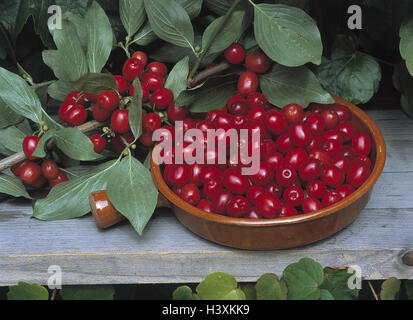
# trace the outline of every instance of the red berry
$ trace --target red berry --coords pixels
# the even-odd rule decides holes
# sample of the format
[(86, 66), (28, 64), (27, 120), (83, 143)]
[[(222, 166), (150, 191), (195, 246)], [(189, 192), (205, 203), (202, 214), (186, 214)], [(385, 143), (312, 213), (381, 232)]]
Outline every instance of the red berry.
[(144, 66), (140, 60), (136, 58), (131, 58), (127, 60), (126, 61), (123, 67), (122, 73), (126, 80), (133, 82), (136, 78), (140, 78), (142, 74), (144, 67)]
[(164, 77), (168, 72), (168, 70), (165, 64), (160, 62), (158, 62), (154, 61), (156, 62), (151, 62), (147, 67), (147, 72), (150, 73), (158, 75), (161, 77)]
[(271, 60), (263, 53), (256, 51), (247, 55), (245, 63), (248, 70), (254, 72), (259, 73), (263, 73), (267, 71), (270, 68), (271, 64)]
[(25, 155), (28, 160), (32, 160), (37, 159), (37, 157), (33, 157), (32, 155), (37, 147), (38, 144), (40, 140), (40, 137), (36, 136), (26, 136), (23, 141), (22, 145), (23, 151)]
[(258, 107), (262, 107), (262, 108), (266, 107), (267, 103), (267, 99), (266, 98), (262, 93), (256, 92), (253, 92), (249, 93), (246, 100), (248, 107), (253, 108)]
[(172, 91), (166, 88), (160, 88), (155, 91), (152, 95), (150, 100), (152, 105), (153, 106), (158, 110), (163, 110), (167, 108), (171, 103), (173, 100), (174, 96)]
[(369, 155), (369, 154), (371, 150), (371, 140), (369, 135), (365, 133), (357, 133), (353, 136), (352, 141), (352, 146), (357, 154), (360, 155)]
[(94, 151), (97, 153), (102, 153), (106, 146), (106, 141), (103, 137), (98, 134), (95, 134), (91, 136), (90, 139), (92, 142), (94, 147)]
[(248, 201), (245, 197), (241, 196), (234, 196), (228, 203), (227, 208), (227, 212), (228, 216), (240, 218), (244, 216), (248, 213), (250, 206), (249, 202)]
[(262, 162), (261, 161), (259, 170), (256, 174), (252, 175), (249, 177), (253, 184), (261, 186), (264, 186), (274, 179), (274, 171), (271, 166), (270, 166), (264, 162)]
[(189, 182), (191, 175), (191, 171), (188, 165), (184, 164), (174, 164), (170, 170), (168, 174), (168, 179), (172, 184), (173, 185), (178, 187), (182, 187)]
[(340, 133), (342, 137), (344, 142), (346, 142), (350, 141), (353, 137), (355, 133), (355, 129), (354, 125), (350, 122), (341, 122), (337, 127), (337, 129)]
[(232, 128), (233, 128), (233, 116), (227, 113), (221, 113), (217, 115), (213, 121), (213, 125), (218, 129), (221, 128), (225, 130), (226, 131)]
[(323, 133), (322, 138), (323, 141), (331, 140), (335, 140), (341, 144), (343, 144), (343, 138), (341, 134), (338, 130), (334, 129), (330, 130), (328, 130)]
[(216, 167), (214, 167), (210, 166), (212, 167), (207, 167), (203, 169), (200, 178), (203, 184), (212, 179), (220, 177), (222, 174), (222, 172)]
[(62, 182), (68, 181), (68, 177), (67, 176), (63, 171), (59, 170), (59, 172), (56, 178), (52, 180), (49, 180), (49, 186), (52, 188), (59, 184), (64, 183)]
[(185, 119), (188, 114), (188, 111), (186, 106), (182, 106), (177, 108), (175, 107), (175, 103), (173, 100), (172, 102), (168, 107), (167, 112), (168, 120), (172, 121), (173, 122), (177, 121), (181, 121)]
[(87, 112), (85, 108), (84, 107), (80, 105), (77, 105), (70, 109), (66, 115), (67, 119), (67, 123), (71, 125), (76, 126), (83, 124), (86, 120), (87, 118)]
[(283, 197), (285, 203), (289, 205), (294, 207), (298, 207), (301, 204), (304, 199), (304, 194), (303, 190), (299, 187), (295, 186), (292, 186), (287, 188), (284, 192)]
[(211, 199), (217, 195), (223, 188), (223, 186), (221, 180), (218, 178), (214, 178), (208, 180), (204, 183), (203, 190), (204, 195), (208, 198)]
[(31, 161), (27, 163), (26, 163), (24, 167), (22, 169), (20, 173), (20, 179), (25, 183), (29, 185), (33, 184), (41, 175), (42, 173), (41, 167), (35, 163)]
[(333, 188), (337, 188), (343, 184), (345, 179), (345, 175), (341, 172), (341, 170), (336, 167), (332, 165), (327, 165), (325, 168), (324, 172), (322, 175), (322, 181), (328, 186)]
[(282, 196), (283, 192), (283, 188), (276, 183), (277, 182), (273, 182), (269, 184), (268, 184), (265, 189), (266, 192), (271, 194), (279, 198)]
[(284, 106), (281, 111), (284, 115), (287, 120), (290, 124), (297, 124), (301, 122), (304, 116), (304, 111), (302, 107), (300, 105), (296, 104), (287, 104), (289, 105)]
[(319, 160), (325, 165), (326, 165), (331, 163), (331, 158), (327, 151), (321, 150), (312, 150), (309, 154), (309, 158)]
[(309, 213), (317, 211), (322, 209), (322, 205), (320, 201), (314, 198), (307, 198), (303, 200), (302, 204), (302, 208), (305, 213)]
[(41, 176), (38, 179), (31, 184), (29, 185), (32, 187), (36, 189), (40, 189), (41, 188), (47, 183), (47, 179), (45, 177)]
[(348, 197), (351, 194), (355, 191), (355, 189), (352, 185), (346, 184), (345, 184), (336, 189), (336, 191), (344, 198)]
[(188, 184), (182, 187), (182, 189), (181, 198), (188, 203), (194, 206), (195, 206), (199, 203), (201, 195), (199, 190), (197, 186), (193, 184)]
[(291, 165), (294, 169), (298, 170), (298, 169), (302, 163), (303, 163), (307, 160), (308, 156), (307, 152), (303, 149), (301, 148), (297, 148), (288, 152), (285, 157), (284, 161), (286, 164)]
[(344, 156), (341, 155), (334, 158), (333, 159), (331, 163), (334, 166), (338, 168), (342, 172), (345, 174), (346, 174), (348, 170), (350, 165), (350, 161)]
[(228, 108), (229, 108), (231, 104), (237, 101), (241, 101), (246, 102), (246, 100), (242, 95), (238, 94), (235, 94), (229, 98), (226, 105), (227, 107)]
[(266, 112), (264, 108), (262, 107), (253, 107), (255, 108), (251, 108), (247, 115), (247, 119), (250, 120), (257, 120), (262, 121), (264, 120), (266, 116)]
[(258, 196), (256, 200), (256, 206), (259, 212), (266, 218), (274, 218), (278, 215), (277, 214), (281, 207), (281, 203), (274, 195), (267, 193), (263, 193)]
[(317, 179), (322, 175), (323, 171), (322, 162), (316, 159), (309, 159), (304, 162), (299, 166), (299, 170), (298, 170), (300, 178), (304, 181), (309, 181)]
[(210, 200), (206, 199), (201, 199), (198, 204), (197, 207), (197, 208), (206, 212), (212, 213), (212, 202)]
[(339, 122), (339, 118), (337, 114), (334, 110), (330, 109), (323, 111), (322, 114), (321, 114), (324, 120), (326, 129), (329, 130), (329, 129), (333, 129), (337, 126)]
[(268, 113), (267, 114), (264, 121), (266, 127), (272, 134), (276, 135), (280, 135), (286, 131), (288, 127), (288, 123), (286, 118), (285, 117), (281, 112), (277, 111), (272, 111)]
[(253, 208), (250, 208), (245, 216), (245, 218), (250, 219), (260, 219), (264, 218), (262, 216), (256, 207), (251, 207)]
[(67, 115), (70, 110), (76, 105), (76, 103), (72, 101), (66, 101), (61, 104), (61, 105), (58, 112), (59, 117), (62, 121), (67, 122)]
[(237, 168), (231, 168), (226, 170), (225, 170), (222, 175), (222, 180), (223, 184), (227, 189), (233, 193), (238, 194), (245, 194), (250, 185), (249, 181), (247, 177), (241, 174), (241, 170)]
[(99, 106), (99, 104), (95, 104), (92, 109), (92, 116), (96, 121), (103, 122), (107, 120), (111, 115), (111, 111), (104, 109)]
[(340, 122), (349, 121), (351, 120), (351, 113), (348, 107), (341, 105), (336, 104), (332, 106), (332, 110), (333, 110), (337, 113)]
[(24, 160), (16, 164), (11, 167), (11, 170), (14, 175), (18, 177), (20, 176), (22, 170), (26, 164), (30, 162), (29, 160)]
[(233, 102), (232, 103), (232, 104), (228, 106), (227, 105), (228, 113), (229, 113), (233, 115), (241, 115), (246, 116), (248, 112), (248, 106), (245, 100), (238, 100)]
[(280, 208), (278, 217), (282, 218), (287, 217), (295, 216), (298, 215), (298, 211), (294, 207), (286, 205), (282, 205)]
[(278, 184), (284, 187), (288, 187), (295, 183), (297, 179), (297, 174), (293, 167), (289, 165), (281, 165), (276, 172), (276, 180)]
[(242, 73), (238, 81), (238, 92), (243, 95), (247, 95), (248, 94), (256, 91), (257, 90), (259, 81), (257, 76), (254, 72), (250, 72), (248, 71), (243, 73)]
[(243, 62), (245, 58), (246, 53), (244, 47), (241, 45), (237, 43), (232, 43), (224, 52), (224, 56), (229, 63), (234, 64), (239, 64)]
[(161, 88), (163, 88), (164, 84), (164, 79), (160, 76), (157, 74), (151, 73), (147, 73), (143, 76), (142, 80), (147, 86), (150, 91), (153, 92)]
[(314, 113), (307, 117), (306, 123), (311, 132), (315, 134), (319, 135), (324, 131), (325, 127), (325, 123), (324, 119), (320, 114)]
[(148, 59), (148, 58), (145, 52), (141, 51), (137, 51), (133, 53), (132, 58), (135, 58), (142, 62), (143, 67), (146, 66)]
[(98, 96), (98, 103), (101, 108), (111, 111), (117, 108), (119, 104), (119, 97), (117, 93), (113, 91), (102, 91)]
[(212, 200), (212, 208), (214, 213), (221, 214), (225, 214), (227, 209), (227, 207), (230, 201), (233, 197), (233, 195), (229, 192), (225, 190), (223, 190), (217, 194)]
[(293, 148), (293, 144), (291, 139), (288, 133), (284, 133), (277, 138), (276, 143), (277, 149), (282, 153), (286, 153), (292, 149)]
[(127, 133), (130, 129), (129, 121), (128, 110), (123, 109), (121, 110), (117, 110), (112, 114), (111, 119), (111, 126), (112, 130), (116, 133), (121, 133), (119, 134)]
[(116, 82), (117, 88), (119, 93), (122, 94), (126, 93), (128, 91), (129, 87), (128, 83), (124, 77), (120, 75), (115, 75), (113, 76)]
[(325, 207), (327, 207), (336, 203), (342, 200), (342, 196), (336, 191), (328, 191), (324, 196), (322, 200), (322, 205)]
[(356, 188), (360, 187), (368, 178), (370, 175), (371, 171), (370, 169), (363, 161), (359, 160), (354, 160), (350, 165), (350, 167), (347, 174), (347, 182)]
[(325, 140), (322, 145), (322, 150), (323, 150), (333, 157), (342, 154), (343, 148), (343, 144), (336, 140), (328, 139), (330, 140)]
[(315, 180), (308, 183), (307, 184), (306, 188), (307, 194), (311, 197), (315, 198), (320, 199), (324, 196), (327, 191), (327, 187), (325, 183), (319, 180)]
[(152, 133), (156, 130), (161, 128), (162, 121), (159, 115), (155, 113), (150, 113), (146, 115), (143, 120), (143, 128), (144, 130)]
[(44, 160), (41, 165), (42, 173), (44, 177), (48, 180), (52, 180), (56, 178), (58, 176), (59, 170), (59, 169), (56, 163), (52, 160)]
[(255, 202), (258, 196), (266, 191), (265, 190), (265, 189), (259, 186), (255, 185), (251, 185), (248, 189), (246, 193), (247, 198), (251, 203), (255, 204)]
[(269, 166), (275, 170), (283, 164), (284, 164), (284, 159), (282, 154), (278, 152), (274, 152), (269, 154), (265, 157), (264, 162), (268, 164)]
[(303, 124), (304, 123), (301, 123), (293, 125), (289, 128), (289, 135), (293, 143), (297, 146), (303, 148), (307, 146), (310, 142), (312, 137), (312, 134), (307, 125)]
[(66, 102), (70, 102), (76, 104), (84, 105), (86, 102), (86, 94), (82, 92), (78, 91), (72, 91), (66, 96), (65, 101)]

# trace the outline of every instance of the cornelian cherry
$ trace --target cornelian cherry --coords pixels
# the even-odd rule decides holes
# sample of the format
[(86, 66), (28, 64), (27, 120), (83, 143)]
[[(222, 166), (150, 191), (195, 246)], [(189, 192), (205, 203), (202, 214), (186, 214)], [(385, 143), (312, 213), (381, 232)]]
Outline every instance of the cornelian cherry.
[(306, 188), (307, 194), (311, 197), (315, 198), (320, 199), (324, 196), (327, 191), (327, 187), (325, 183), (319, 180), (314, 180), (307, 183)]
[(243, 95), (248, 95), (248, 94), (256, 91), (258, 87), (259, 81), (257, 75), (253, 72), (248, 71), (241, 74), (238, 80), (238, 92)]
[(174, 98), (173, 93), (170, 89), (164, 88), (160, 88), (153, 92), (153, 93), (150, 99), (152, 106), (153, 106), (158, 110), (163, 110), (167, 108), (170, 105)]
[(111, 119), (111, 127), (114, 132), (122, 134), (127, 132), (130, 130), (128, 110), (123, 109), (121, 110), (117, 110), (112, 114)]
[(106, 146), (106, 141), (103, 137), (98, 134), (93, 134), (90, 138), (90, 139), (92, 142), (94, 147), (94, 151), (97, 153), (102, 153)]
[(52, 188), (64, 182), (68, 181), (68, 177), (67, 176), (63, 171), (59, 170), (57, 177), (55, 179), (49, 180), (49, 186)]
[(126, 93), (127, 92), (129, 88), (129, 84), (128, 83), (124, 77), (120, 75), (115, 75), (113, 76), (116, 82), (117, 88), (119, 93), (122, 94)]
[(249, 181), (247, 177), (241, 174), (241, 170), (237, 168), (232, 168), (225, 170), (222, 175), (222, 181), (224, 186), (231, 192), (235, 194), (241, 194), (239, 195), (245, 194), (250, 185)]
[(249, 202), (248, 201), (245, 197), (241, 196), (234, 196), (228, 203), (227, 208), (227, 212), (228, 216), (233, 217), (237, 217), (239, 218), (244, 216), (248, 213), (250, 206)]
[(118, 107), (119, 103), (119, 97), (117, 93), (113, 91), (102, 91), (98, 96), (98, 103), (101, 108), (111, 111)]
[(75, 105), (74, 107), (69, 110), (66, 114), (67, 123), (71, 125), (76, 126), (83, 124), (86, 121), (87, 117), (87, 112), (85, 108), (83, 106), (79, 105)]
[(34, 157), (32, 156), (40, 140), (40, 137), (36, 136), (26, 136), (23, 141), (22, 145), (23, 151), (27, 159), (32, 160), (37, 159), (37, 157)]
[(141, 51), (137, 51), (132, 54), (132, 58), (135, 58), (142, 62), (143, 67), (147, 64), (148, 60), (148, 58), (145, 52)]
[(22, 169), (20, 173), (20, 179), (25, 183), (29, 185), (33, 184), (42, 174), (42, 170), (40, 166), (35, 163), (31, 161), (27, 163), (26, 163), (24, 167)]
[(52, 160), (44, 160), (41, 165), (42, 173), (44, 177), (48, 180), (52, 180), (56, 178), (58, 176), (59, 170), (59, 169), (56, 163)]
[(140, 78), (142, 75), (142, 71), (143, 73), (144, 66), (140, 60), (132, 57), (125, 62), (123, 68), (122, 73), (126, 80), (133, 82), (136, 78)]
[(322, 205), (320, 201), (318, 199), (312, 198), (307, 198), (303, 200), (302, 204), (302, 208), (305, 213), (309, 213), (317, 211), (322, 209)]
[(290, 124), (297, 124), (301, 122), (304, 116), (304, 111), (302, 107), (300, 105), (296, 104), (287, 104), (289, 105), (284, 106), (281, 111), (284, 115), (287, 120)]
[(182, 199), (192, 205), (195, 206), (199, 203), (201, 196), (201, 194), (198, 188), (195, 184), (186, 184), (186, 185), (182, 187), (181, 196)]
[(259, 73), (263, 73), (267, 71), (270, 68), (271, 64), (271, 60), (263, 53), (256, 51), (247, 55), (245, 63), (248, 70), (254, 72)]
[(148, 64), (147, 68), (147, 72), (150, 73), (155, 74), (161, 77), (165, 77), (168, 72), (168, 70), (165, 64), (164, 63), (155, 61)]
[(302, 189), (300, 187), (296, 186), (291, 186), (286, 189), (283, 194), (283, 199), (286, 204), (291, 206), (293, 207), (297, 207), (301, 204), (304, 199), (304, 193)]
[(277, 214), (281, 207), (281, 203), (274, 195), (264, 192), (257, 197), (256, 202), (256, 207), (261, 214), (266, 218), (274, 218), (278, 215)]
[(227, 61), (232, 64), (239, 64), (243, 62), (245, 58), (246, 53), (244, 47), (241, 45), (237, 43), (232, 43), (224, 52), (224, 56)]

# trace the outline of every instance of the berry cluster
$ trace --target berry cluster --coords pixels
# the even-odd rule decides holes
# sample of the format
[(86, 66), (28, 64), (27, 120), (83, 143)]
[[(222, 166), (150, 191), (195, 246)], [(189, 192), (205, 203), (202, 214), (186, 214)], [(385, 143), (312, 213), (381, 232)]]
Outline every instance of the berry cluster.
[[(260, 92), (251, 92), (244, 96), (238, 92), (231, 97), (224, 108), (208, 112), (204, 118), (198, 116), (184, 119), (184, 133), (191, 128), (197, 128), (205, 133), (209, 129), (248, 129), (248, 133), (258, 129), (260, 133), (260, 167), (258, 173), (250, 176), (242, 175), (240, 167), (247, 167), (238, 159), (227, 158), (226, 164), (217, 164), (209, 165), (196, 163), (192, 164), (167, 164), (164, 168), (163, 175), (166, 182), (178, 196), (190, 204), (206, 211), (233, 217), (254, 219), (292, 216), (316, 211), (333, 204), (348, 196), (364, 183), (371, 173), (371, 161), (369, 157), (371, 149), (371, 139), (368, 134), (357, 131), (351, 120), (351, 112), (347, 107), (340, 105), (324, 105), (314, 104), (306, 111), (297, 104), (290, 104), (280, 110), (270, 105)], [(214, 152), (207, 152), (205, 158), (218, 159), (218, 149)], [(190, 142), (185, 135), (183, 151)], [(224, 138), (228, 147), (228, 139)]]

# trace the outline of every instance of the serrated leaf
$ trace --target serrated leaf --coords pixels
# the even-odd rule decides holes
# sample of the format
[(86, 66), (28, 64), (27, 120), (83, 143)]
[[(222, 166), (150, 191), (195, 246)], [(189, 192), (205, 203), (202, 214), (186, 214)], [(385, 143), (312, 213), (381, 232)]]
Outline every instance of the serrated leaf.
[(167, 79), (165, 83), (165, 87), (169, 89), (173, 92), (175, 98), (179, 96), (179, 94), (187, 88), (187, 80), (189, 73), (189, 58), (190, 57), (186, 56), (175, 65), (170, 72)]
[(106, 189), (109, 174), (116, 165), (117, 161), (113, 160), (114, 161), (109, 161), (98, 166), (87, 174), (78, 178), (62, 183), (52, 188), (50, 192), (46, 198), (35, 201), (33, 216), (34, 217), (40, 220), (61, 220), (80, 217), (90, 212), (88, 197), (91, 192)]
[[(87, 12), (86, 11), (85, 17), (86, 25), (88, 33), (87, 40), (88, 45), (87, 50), (87, 60), (90, 72), (95, 73), (100, 73), (107, 61), (112, 50), (113, 38), (113, 33), (110, 22), (105, 12), (95, 0)], [(70, 80), (76, 80), (75, 78)]]
[(240, 288), (244, 293), (247, 301), (248, 300), (257, 300), (257, 294), (255, 286), (252, 284), (244, 284), (246, 285), (241, 285), (241, 288)]
[(401, 282), (399, 279), (393, 277), (384, 281), (381, 286), (380, 299), (383, 300), (395, 300), (400, 290)]
[(145, 7), (150, 24), (153, 30), (158, 37), (177, 46), (193, 48), (194, 40), (194, 31), (188, 14), (182, 6), (173, 0), (144, 0)]
[(244, 11), (235, 11), (226, 22), (222, 27), (220, 25), (224, 19), (224, 15), (214, 20), (205, 30), (202, 39), (202, 48), (205, 48), (207, 44), (211, 39), (213, 35), (217, 28), (220, 28), (219, 32), (215, 37), (209, 49), (208, 48), (208, 53), (217, 53), (222, 51), (226, 49), (229, 45), (238, 40), (241, 36), (243, 30), (242, 25), (244, 15)]
[(83, 286), (63, 286), (62, 290), (59, 293), (63, 300), (113, 300), (115, 292), (113, 286), (109, 285), (85, 285)]
[(7, 295), (8, 300), (48, 300), (49, 296), (48, 290), (42, 286), (38, 284), (34, 283), (32, 284), (24, 282), (20, 282), (14, 286), (10, 286), (9, 291)]
[(22, 150), (22, 143), (27, 134), (15, 126), (11, 126), (9, 127), (4, 129), (0, 129), (0, 144), (2, 144), (5, 148), (14, 152), (21, 152)]
[(173, 300), (199, 300), (199, 297), (195, 294), (193, 293), (191, 288), (187, 286), (179, 286), (173, 293)]
[(135, 43), (141, 46), (145, 46), (149, 44), (158, 38), (154, 32), (153, 32), (152, 28), (149, 23), (146, 23), (143, 28), (141, 28), (137, 34), (135, 36), (133, 40), (133, 43)]
[(0, 193), (2, 193), (10, 195), (14, 197), (23, 197), (27, 199), (32, 199), (28, 193), (27, 192), (22, 182), (18, 178), (10, 176), (3, 174), (0, 173)]
[(401, 25), (399, 34), (400, 38), (399, 50), (402, 57), (405, 60), (408, 71), (413, 77), (413, 18), (410, 16), (409, 18), (404, 20)]
[(282, 279), (286, 281), (288, 290), (288, 300), (319, 300), (321, 295), (320, 286), (322, 284), (324, 276), (323, 269), (320, 264), (309, 258), (303, 258), (298, 262), (287, 266), (283, 273), (283, 277)]
[(120, 17), (128, 36), (131, 37), (135, 34), (145, 21), (146, 15), (144, 8), (143, 0), (120, 0), (119, 5)]
[(234, 292), (237, 288), (237, 283), (235, 279), (230, 275), (226, 273), (222, 272), (216, 272), (206, 276), (204, 280), (197, 286), (196, 290), (201, 300), (225, 300), (229, 296), (237, 296), (239, 293)]
[(254, 5), (254, 32), (257, 42), (260, 47), (272, 60), (283, 65), (291, 67), (301, 66), (308, 62), (312, 62), (320, 65), (323, 48), (320, 33), (314, 20), (304, 11), (298, 8), (280, 4), (262, 4)]
[(135, 88), (135, 96), (131, 97), (131, 99), (128, 110), (130, 128), (136, 140), (141, 136), (142, 130), (142, 91), (139, 80), (135, 80), (133, 83), (133, 87)]
[(275, 274), (263, 274), (257, 282), (256, 287), (255, 285), (256, 290), (257, 300), (287, 300), (287, 288), (286, 284), (284, 280), (279, 280)]
[(328, 267), (324, 269), (324, 280), (320, 288), (328, 290), (333, 296), (337, 300), (348, 300), (357, 299), (359, 291), (357, 288), (351, 290), (348, 285), (348, 281), (352, 274), (348, 273), (348, 269), (342, 270), (333, 269)]
[(314, 74), (305, 66), (292, 68), (282, 66), (275, 63), (267, 73), (260, 75), (259, 79), (261, 89), (263, 93), (271, 103), (281, 108), (290, 103), (297, 103), (305, 108), (312, 102), (316, 102), (324, 104), (334, 103), (334, 101), (330, 94), (323, 89)]
[(86, 92), (91, 94), (98, 95), (100, 92), (109, 90), (110, 91), (117, 91), (117, 86), (115, 80), (111, 74), (101, 73), (87, 73), (80, 78), (76, 81), (72, 82), (71, 85), (75, 90), (80, 91)]
[(116, 209), (124, 215), (130, 222), (139, 235), (142, 235), (144, 228), (153, 214), (156, 207), (158, 195), (158, 191), (154, 183), (150, 173), (138, 160), (131, 156), (122, 159), (111, 172), (106, 191), (109, 199)]

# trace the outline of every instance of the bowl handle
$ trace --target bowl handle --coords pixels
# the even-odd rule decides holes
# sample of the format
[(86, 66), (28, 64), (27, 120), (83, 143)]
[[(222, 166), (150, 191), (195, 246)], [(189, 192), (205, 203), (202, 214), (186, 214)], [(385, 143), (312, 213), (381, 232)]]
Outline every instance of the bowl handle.
[[(121, 213), (117, 211), (111, 203), (108, 198), (105, 189), (100, 191), (92, 192), (89, 196), (89, 202), (96, 226), (101, 229), (105, 229), (114, 225), (124, 220), (125, 218)], [(170, 207), (170, 202), (159, 192), (158, 198), (157, 207)]]

